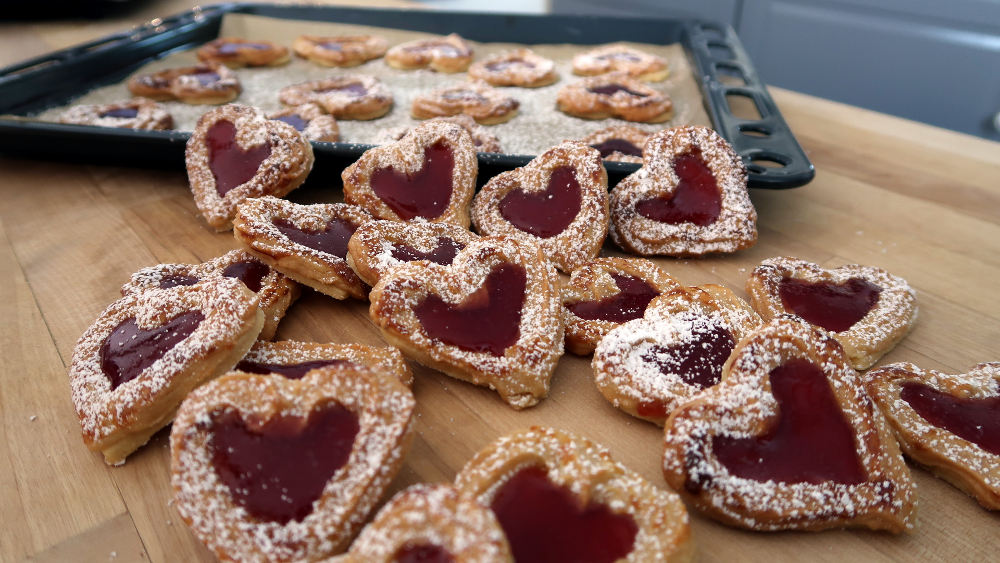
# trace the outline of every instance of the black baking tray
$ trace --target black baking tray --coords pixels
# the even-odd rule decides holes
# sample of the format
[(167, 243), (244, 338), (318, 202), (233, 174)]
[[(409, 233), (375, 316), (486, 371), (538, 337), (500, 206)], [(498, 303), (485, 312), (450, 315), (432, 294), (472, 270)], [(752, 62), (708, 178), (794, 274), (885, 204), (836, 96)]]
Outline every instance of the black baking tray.
[[(791, 188), (806, 184), (815, 176), (813, 167), (780, 114), (731, 26), (691, 19), (617, 18), (586, 16), (547, 16), (369, 9), (317, 6), (295, 6), (247, 3), (229, 3), (198, 8), (167, 18), (153, 20), (136, 28), (0, 69), (0, 114), (25, 116), (65, 103), (95, 87), (122, 81), (143, 64), (171, 52), (192, 48), (218, 37), (224, 14), (247, 14), (287, 19), (349, 23), (445, 34), (454, 32), (475, 41), (488, 42), (599, 44), (623, 40), (659, 44), (682, 43), (694, 66), (714, 128), (731, 143), (747, 165), (751, 188)], [(64, 160), (177, 168), (183, 167), (185, 144), (189, 133), (138, 131), (31, 121), (12, 117), (0, 117), (0, 153)], [(316, 169), (338, 170), (356, 159), (372, 145), (315, 142)], [(532, 156), (488, 153), (479, 153), (480, 179), (526, 164)], [(761, 118), (741, 119), (730, 110), (727, 95), (752, 100)], [(633, 163), (605, 162), (612, 183), (639, 168)]]

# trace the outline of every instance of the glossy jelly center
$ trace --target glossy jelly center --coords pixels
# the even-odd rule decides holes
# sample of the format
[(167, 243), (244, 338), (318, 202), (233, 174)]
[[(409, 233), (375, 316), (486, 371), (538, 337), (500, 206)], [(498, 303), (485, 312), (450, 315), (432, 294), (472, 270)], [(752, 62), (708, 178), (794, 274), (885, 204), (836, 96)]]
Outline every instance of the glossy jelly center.
[(447, 550), (439, 545), (427, 543), (408, 543), (399, 549), (394, 555), (392, 561), (395, 563), (453, 563), (455, 560)]
[(641, 357), (644, 361), (655, 365), (664, 374), (676, 374), (687, 384), (704, 389), (720, 382), (723, 366), (734, 348), (735, 342), (729, 330), (716, 324), (697, 323), (692, 327), (690, 340), (667, 346), (652, 345)]
[(208, 130), (205, 138), (208, 150), (209, 166), (215, 180), (216, 188), (219, 195), (223, 196), (232, 189), (245, 183), (254, 177), (263, 161), (271, 155), (271, 146), (269, 142), (246, 150), (237, 145), (235, 138), (236, 130), (234, 123), (224, 120), (220, 120), (213, 124)]
[(158, 287), (161, 289), (165, 289), (180, 286), (189, 286), (198, 283), (199, 278), (193, 276), (182, 274), (170, 274), (161, 278)]
[(605, 504), (590, 502), (585, 507), (569, 489), (551, 483), (542, 467), (527, 467), (514, 474), (495, 494), (491, 506), (510, 544), (515, 559), (518, 563), (539, 562), (611, 562), (627, 556), (632, 551), (638, 528), (631, 515), (614, 513)]
[(219, 478), (228, 488), (234, 500), (257, 519), (285, 524), (292, 520), (300, 521), (313, 511), (313, 502), (320, 497), (327, 481), (348, 461), (359, 426), (357, 415), (337, 403), (329, 403), (313, 410), (306, 418), (289, 415), (278, 415), (260, 424), (248, 424), (233, 410), (217, 413), (212, 419), (210, 444), (212, 463)]
[(720, 462), (734, 475), (751, 480), (818, 484), (831, 481), (843, 484), (857, 484), (866, 481), (866, 473), (859, 462), (854, 431), (847, 421), (823, 371), (808, 360), (798, 358), (791, 360), (772, 370), (769, 375), (771, 389), (777, 404), (777, 420), (771, 428), (760, 436), (745, 438), (717, 436), (713, 440), (713, 449)]
[(349, 240), (357, 227), (348, 221), (335, 217), (329, 220), (324, 230), (320, 231), (306, 231), (296, 226), (288, 220), (281, 218), (276, 218), (272, 222), (279, 231), (294, 242), (321, 252), (342, 258), (346, 258)]
[(638, 277), (617, 273), (610, 274), (619, 290), (617, 294), (595, 301), (584, 301), (566, 305), (572, 313), (581, 319), (622, 323), (642, 317), (649, 302), (661, 293), (644, 280)]
[(135, 118), (138, 114), (138, 109), (133, 107), (122, 107), (113, 109), (100, 113), (98, 117), (105, 118)]
[(199, 311), (190, 311), (179, 315), (160, 326), (150, 329), (141, 329), (134, 318), (127, 319), (120, 323), (102, 343), (99, 352), (101, 369), (111, 384), (113, 390), (125, 383), (134, 379), (178, 344), (193, 333), (204, 319), (204, 315)]
[(430, 294), (414, 308), (414, 313), (428, 335), (432, 338), (468, 351), (489, 353), (498, 357), (503, 355), (505, 350), (517, 341), (527, 282), (526, 271), (521, 265), (503, 264), (493, 268), (481, 287), (457, 305), (447, 303), (435, 294)]
[(596, 144), (590, 145), (593, 148), (597, 149), (600, 153), (602, 157), (607, 157), (616, 152), (626, 155), (642, 157), (642, 149), (627, 140), (616, 138), (612, 138)]
[(919, 383), (910, 382), (904, 384), (900, 395), (920, 416), (933, 425), (944, 429), (978, 446), (991, 454), (1000, 455), (1000, 396), (981, 398), (960, 398)]
[(839, 332), (847, 330), (866, 315), (877, 304), (882, 288), (862, 279), (852, 278), (842, 284), (823, 282), (814, 283), (792, 278), (784, 278), (779, 285), (779, 295), (785, 308), (791, 311), (808, 322), (834, 332)]
[(608, 84), (606, 85), (596, 86), (588, 88), (588, 91), (596, 94), (607, 95), (609, 96), (619, 92), (624, 92), (630, 96), (641, 97), (647, 97), (648, 94), (633, 91), (622, 85), (618, 84)]
[(454, 156), (450, 147), (441, 140), (424, 149), (424, 165), (419, 171), (411, 175), (398, 172), (392, 167), (375, 170), (370, 181), (372, 189), (401, 219), (408, 220), (419, 217), (431, 219), (439, 217), (447, 208), (453, 191)]
[(405, 262), (420, 260), (428, 260), (438, 264), (445, 265), (451, 264), (458, 252), (464, 248), (464, 245), (450, 238), (444, 237), (438, 237), (435, 248), (427, 252), (421, 252), (405, 244), (393, 245), (391, 253), (392, 257), (398, 260)]
[(279, 374), (289, 379), (300, 379), (306, 375), (310, 370), (322, 367), (347, 364), (351, 362), (339, 359), (306, 361), (301, 363), (285, 364), (258, 362), (244, 359), (237, 364), (235, 369), (244, 372), (258, 374), (267, 374), (274, 373)]
[(486, 68), (491, 71), (502, 71), (511, 68), (517, 68), (532, 69), (535, 65), (528, 61), (521, 59), (514, 58), (505, 60), (497, 61), (486, 64)]
[(690, 223), (700, 226), (706, 226), (715, 222), (721, 211), (721, 193), (713, 173), (704, 161), (700, 149), (694, 147), (691, 152), (674, 158), (673, 167), (679, 181), (672, 195), (667, 198), (660, 197), (641, 200), (636, 204), (636, 210), (640, 215), (655, 221), (673, 224)]
[(303, 117), (297, 114), (290, 114), (274, 118), (277, 120), (288, 124), (294, 127), (298, 131), (302, 131), (309, 125), (309, 121), (304, 119)]
[(234, 263), (226, 267), (222, 272), (222, 276), (238, 279), (249, 289), (255, 293), (260, 291), (264, 277), (268, 274), (270, 270), (268, 266), (256, 260), (249, 260)]
[(532, 235), (543, 238), (549, 238), (562, 233), (576, 217), (581, 209), (582, 197), (581, 189), (576, 177), (574, 168), (567, 166), (555, 168), (549, 178), (546, 190), (541, 192), (526, 192), (522, 189), (513, 189), (498, 203), (501, 216), (517, 228)]
[(365, 95), (368, 91), (364, 85), (360, 83), (352, 83), (345, 85), (332, 87), (319, 90), (316, 92), (323, 93), (341, 93), (351, 97), (360, 97)]

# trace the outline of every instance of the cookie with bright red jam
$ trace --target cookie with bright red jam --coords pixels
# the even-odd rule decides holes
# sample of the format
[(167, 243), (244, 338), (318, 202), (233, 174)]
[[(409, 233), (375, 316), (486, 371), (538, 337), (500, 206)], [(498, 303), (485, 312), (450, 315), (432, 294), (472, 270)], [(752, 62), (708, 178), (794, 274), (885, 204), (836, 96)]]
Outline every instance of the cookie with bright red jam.
[(348, 265), (367, 283), (374, 286), (382, 276), (395, 267), (407, 262), (425, 260), (442, 265), (450, 265), (459, 252), (479, 237), (467, 229), (448, 223), (431, 223), (424, 221), (401, 222), (385, 220), (377, 220), (360, 227), (352, 236), (348, 245)]
[(400, 351), (393, 347), (382, 347), (370, 346), (357, 343), (342, 344), (289, 341), (267, 342), (259, 340), (244, 357), (234, 366), (234, 371), (256, 374), (276, 374), (293, 379), (301, 379), (311, 370), (332, 365), (348, 364), (354, 366), (364, 366), (376, 371), (395, 374), (403, 384), (410, 386), (413, 381), (413, 374)]

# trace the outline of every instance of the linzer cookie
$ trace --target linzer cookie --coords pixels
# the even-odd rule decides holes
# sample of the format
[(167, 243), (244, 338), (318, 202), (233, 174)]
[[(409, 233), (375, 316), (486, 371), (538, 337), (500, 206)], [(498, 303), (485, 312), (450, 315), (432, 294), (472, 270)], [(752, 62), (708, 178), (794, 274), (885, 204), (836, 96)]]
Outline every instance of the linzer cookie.
[(340, 140), (339, 127), (335, 118), (323, 112), (318, 105), (310, 103), (299, 106), (268, 112), (267, 118), (289, 124), (302, 134), (306, 140), (324, 142), (336, 142)]
[(624, 73), (616, 72), (583, 79), (567, 85), (560, 89), (557, 95), (557, 104), (559, 110), (571, 116), (594, 120), (612, 118), (612, 117), (634, 122), (657, 123), (668, 121), (673, 115), (673, 104), (669, 97), (652, 88), (643, 82)]
[[(467, 130), (471, 136), (473, 143), (477, 152), (491, 152), (495, 153), (502, 152), (499, 139), (485, 127), (480, 125), (471, 117), (465, 114), (459, 114), (454, 116), (433, 118), (427, 121), (442, 121), (456, 124)], [(382, 131), (380, 135), (381, 144), (400, 140), (413, 129), (410, 127), (400, 127)]]
[(413, 101), (411, 107), (411, 116), (417, 119), (426, 119), (464, 114), (468, 115), (482, 125), (493, 125), (508, 121), (516, 115), (520, 105), (519, 101), (488, 85), (481, 81), (471, 81), (441, 88), (419, 95)]
[(646, 307), (643, 318), (626, 322), (610, 331), (597, 345), (592, 363), (595, 383), (605, 398), (617, 408), (631, 415), (662, 426), (675, 408), (721, 380), (724, 365), (738, 342), (762, 323), (761, 319), (746, 303), (726, 287), (709, 285), (675, 289), (656, 298)]
[(876, 267), (849, 264), (835, 269), (827, 269), (807, 261), (789, 257), (774, 257), (763, 261), (749, 276), (746, 286), (752, 305), (766, 320), (786, 312), (795, 314), (812, 324), (826, 329), (843, 347), (852, 366), (860, 370), (870, 367), (909, 333), (917, 318), (916, 292), (902, 279)]
[(252, 40), (230, 37), (216, 39), (205, 44), (198, 49), (196, 53), (199, 60), (203, 62), (223, 64), (231, 68), (275, 66), (287, 64), (290, 59), (288, 48), (266, 40)]
[(550, 378), (563, 349), (563, 324), (560, 310), (558, 278), (554, 268), (536, 244), (507, 237), (484, 237), (467, 245), (448, 267), (428, 261), (409, 262), (392, 269), (380, 279), (370, 294), (370, 315), (386, 340), (420, 363), (456, 378), (495, 389), (508, 404), (517, 409), (532, 406), (547, 395)]
[(597, 256), (607, 235), (608, 215), (607, 175), (598, 152), (579, 143), (566, 142), (548, 150), (523, 167), (502, 173), (490, 179), (476, 196), (472, 205), (472, 222), (481, 234), (519, 238), (536, 242), (559, 269), (569, 272)]
[(605, 562), (690, 561), (693, 551), (687, 511), (677, 494), (653, 486), (639, 475), (614, 461), (606, 449), (578, 436), (554, 429), (534, 427), (528, 430), (500, 438), (473, 457), (456, 477), (456, 485), (463, 495), (474, 498), (492, 509), (505, 533), (515, 560), (519, 562), (585, 561)]
[(222, 64), (207, 63), (202, 65), (168, 69), (151, 73), (137, 75), (129, 79), (127, 86), (131, 94), (158, 101), (177, 100), (190, 104), (222, 104), (234, 100), (243, 90), (235, 73)]
[(107, 307), (80, 338), (75, 346), (69, 372), (72, 396), (85, 444), (92, 450), (101, 451), (107, 463), (116, 465), (124, 463), (126, 457), (147, 442), (154, 433), (171, 422), (178, 407), (186, 395), (197, 386), (231, 369), (255, 341), (264, 323), (256, 296), (237, 280), (229, 278), (211, 278), (194, 285), (130, 293)]
[(440, 72), (450, 73), (463, 72), (468, 68), (473, 58), (473, 51), (469, 44), (459, 35), (453, 33), (443, 37), (411, 41), (393, 47), (385, 54), (385, 62), (391, 67), (404, 70), (427, 68)]
[(494, 55), (473, 64), (468, 71), (470, 78), (484, 81), (493, 86), (509, 86), (534, 88), (548, 85), (558, 81), (558, 75), (555, 71), (553, 61), (539, 56), (529, 49), (523, 48)]
[(358, 161), (343, 170), (342, 177), (345, 201), (360, 206), (377, 218), (402, 221), (420, 218), (432, 222), (449, 222), (466, 228), (470, 225), (469, 204), (473, 196), (478, 168), (476, 153), (468, 133), (459, 126), (444, 122), (429, 122), (415, 127), (400, 141), (370, 149), (364, 153)]
[(295, 280), (336, 299), (351, 297), (364, 299), (368, 288), (348, 266), (346, 260), (348, 240), (357, 228), (373, 219), (359, 207), (341, 203), (301, 205), (273, 197), (252, 198), (239, 205), (234, 222), (234, 236), (252, 254), (265, 263)]
[(614, 72), (621, 72), (643, 81), (652, 82), (662, 81), (667, 77), (669, 71), (667, 61), (662, 58), (622, 44), (612, 44), (599, 47), (574, 56), (572, 63), (574, 74), (588, 76), (599, 75)]
[(985, 508), (1000, 511), (1000, 362), (978, 364), (967, 373), (951, 375), (934, 370), (926, 370), (909, 363), (895, 363), (869, 371), (862, 376), (868, 393), (883, 412), (905, 453), (911, 458), (973, 497)]
[(297, 55), (323, 66), (338, 67), (352, 67), (383, 56), (388, 48), (388, 43), (384, 38), (371, 35), (329, 36), (302, 35), (295, 40), (292, 48)]
[(287, 86), (279, 91), (279, 99), (285, 106), (298, 106), (309, 103), (315, 103), (322, 107), (326, 112), (339, 119), (350, 120), (372, 120), (383, 116), (391, 110), (393, 103), (393, 95), (378, 78), (365, 75), (344, 75), (330, 78)]
[(301, 185), (311, 171), (314, 159), (311, 144), (293, 127), (285, 123), (267, 119), (258, 108), (238, 105), (228, 105), (209, 111), (200, 118), (186, 146), (186, 164), (189, 180), (196, 204), (209, 225), (220, 231), (229, 230), (237, 207), (244, 199), (268, 195), (282, 197)]
[(419, 260), (426, 260), (443, 265), (450, 265), (459, 251), (479, 237), (467, 229), (447, 223), (431, 223), (424, 221), (403, 222), (383, 220), (376, 220), (359, 227), (352, 236), (348, 244), (347, 262), (363, 281), (373, 286), (391, 269), (403, 263)]
[(706, 514), (725, 523), (754, 530), (820, 530), (839, 527), (863, 527), (897, 533), (913, 527), (916, 489), (887, 423), (862, 387), (836, 339), (796, 317), (785, 315), (771, 321), (738, 343), (723, 371), (722, 382), (678, 407), (667, 421), (665, 432), (664, 475), (669, 485)]
[(93, 104), (73, 106), (58, 117), (61, 123), (142, 130), (168, 130), (173, 128), (173, 118), (164, 106), (146, 98), (139, 97), (129, 100), (108, 104)]
[(314, 369), (345, 364), (353, 366), (363, 366), (372, 370), (393, 375), (407, 386), (412, 385), (413, 375), (399, 350), (392, 347), (376, 347), (356, 343), (344, 344), (286, 341), (274, 342), (258, 341), (244, 357), (233, 369), (241, 372), (257, 374), (277, 374), (290, 379), (300, 379)]
[(274, 375), (229, 374), (196, 390), (184, 402), (171, 431), (171, 480), (176, 508), (193, 533), (223, 561), (288, 561), (315, 560), (344, 551), (400, 467), (411, 440), (415, 402), (410, 390), (392, 375), (357, 366), (340, 365), (316, 369), (297, 380)]
[(579, 141), (598, 150), (604, 160), (642, 164), (643, 146), (652, 133), (634, 126), (624, 125), (618, 125), (605, 128), (594, 132)]
[(624, 179), (612, 190), (610, 198), (611, 218), (610, 234), (615, 243), (630, 253), (646, 255), (697, 256), (714, 252), (732, 252), (752, 246), (757, 240), (756, 213), (747, 191), (747, 174), (741, 159), (723, 138), (709, 128), (688, 126), (659, 131), (649, 138), (644, 148), (643, 167)]

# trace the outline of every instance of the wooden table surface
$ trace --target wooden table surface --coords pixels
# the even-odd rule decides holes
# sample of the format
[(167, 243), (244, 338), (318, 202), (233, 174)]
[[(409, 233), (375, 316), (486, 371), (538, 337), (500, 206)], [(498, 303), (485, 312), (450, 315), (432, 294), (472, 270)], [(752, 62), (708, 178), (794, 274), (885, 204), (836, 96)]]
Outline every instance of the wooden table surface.
[[(210, 231), (195, 210), (184, 172), (74, 165), (0, 157), (0, 340), (4, 357), (0, 374), (0, 407), (4, 430), (0, 438), (0, 562), (33, 558), (44, 561), (194, 561), (212, 558), (187, 529), (170, 503), (167, 430), (161, 432), (122, 467), (111, 468), (83, 445), (70, 399), (66, 373), (74, 343), (137, 268), (164, 262), (198, 262), (237, 247), (231, 234)], [(913, 332), (879, 363), (906, 361), (956, 374), (980, 362), (1000, 359), (1000, 144), (774, 88), (771, 93), (817, 168), (816, 179), (806, 187), (785, 191), (752, 191), (759, 216), (760, 241), (754, 248), (732, 255), (689, 260), (660, 259), (659, 264), (685, 284), (724, 283), (741, 294), (748, 272), (764, 258), (788, 254), (831, 266), (854, 262), (879, 266), (907, 279), (919, 292), (920, 318)], [(660, 487), (661, 429), (614, 410), (592, 384), (589, 360), (568, 355), (560, 361), (548, 400), (522, 413), (509, 409), (493, 394), (415, 365), (418, 408), (417, 437), (389, 494), (413, 483), (447, 481), (478, 450), (504, 433), (538, 424), (573, 430), (609, 447), (615, 456)], [(913, 467), (919, 499), (917, 531), (899, 536), (861, 531), (762, 534), (735, 530), (694, 514), (693, 531), (699, 560), (988, 560), (1000, 553), (1000, 518), (924, 470)], [(340, 302), (308, 291), (292, 308), (278, 330), (279, 339), (382, 344), (367, 316), (367, 302)], [(0, 28), (0, 54), (10, 62), (108, 32), (60, 24)], [(296, 202), (332, 201), (340, 198), (338, 185), (310, 185), (289, 196)]]

